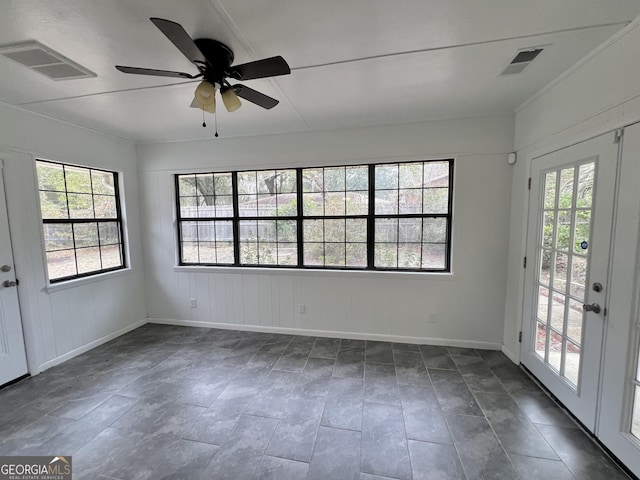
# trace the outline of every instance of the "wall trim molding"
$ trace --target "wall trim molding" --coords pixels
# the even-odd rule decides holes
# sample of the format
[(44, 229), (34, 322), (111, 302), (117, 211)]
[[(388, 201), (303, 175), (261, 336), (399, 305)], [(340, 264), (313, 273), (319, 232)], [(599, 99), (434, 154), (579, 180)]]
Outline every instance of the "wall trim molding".
[(169, 325), (211, 328), (269, 333), (275, 333), (318, 336), (334, 338), (343, 338), (363, 340), (389, 341), (399, 343), (425, 344), (432, 345), (461, 347), (494, 350), (502, 350), (502, 343), (454, 339), (424, 337), (402, 336), (396, 335), (340, 331), (303, 329), (299, 328), (278, 327), (255, 325), (220, 323), (162, 318), (148, 318), (148, 323)]
[(107, 342), (127, 333), (140, 327), (148, 323), (148, 319), (143, 319), (114, 332), (88, 343), (44, 363), (39, 366), (40, 373), (52, 367), (60, 364), (82, 354)]
[(520, 364), (520, 360), (518, 356), (508, 348), (504, 345), (502, 345), (501, 350), (511, 361), (518, 365)]

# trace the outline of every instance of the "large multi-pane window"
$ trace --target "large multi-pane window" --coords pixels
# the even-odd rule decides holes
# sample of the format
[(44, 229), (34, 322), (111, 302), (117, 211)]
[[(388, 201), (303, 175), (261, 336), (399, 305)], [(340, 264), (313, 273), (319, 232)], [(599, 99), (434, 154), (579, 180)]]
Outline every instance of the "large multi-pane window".
[(125, 264), (122, 229), (122, 223), (118, 185), (118, 175), (114, 172), (38, 160), (36, 164), (39, 188), (40, 203), (43, 225), (48, 274), (49, 279), (52, 283), (91, 275), (124, 268)]
[(450, 254), (453, 159), (412, 162), (363, 165), (176, 175), (180, 257), (181, 265), (219, 265), (381, 270), (450, 271)]

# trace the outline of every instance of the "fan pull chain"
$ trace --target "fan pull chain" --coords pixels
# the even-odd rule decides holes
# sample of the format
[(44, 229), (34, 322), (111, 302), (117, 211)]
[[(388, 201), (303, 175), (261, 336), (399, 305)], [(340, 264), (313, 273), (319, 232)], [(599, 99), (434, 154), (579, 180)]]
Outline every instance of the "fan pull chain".
[(203, 120), (202, 126), (203, 128), (206, 127), (205, 117), (205, 113), (204, 108), (202, 108), (202, 112)]
[(219, 135), (218, 136), (217, 125), (217, 113), (214, 112), (214, 118), (215, 132), (214, 136), (217, 138)]

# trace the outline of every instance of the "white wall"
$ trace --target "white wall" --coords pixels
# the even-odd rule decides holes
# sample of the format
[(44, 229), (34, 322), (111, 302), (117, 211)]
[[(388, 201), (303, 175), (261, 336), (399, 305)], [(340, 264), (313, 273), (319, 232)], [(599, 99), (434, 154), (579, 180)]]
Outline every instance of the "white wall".
[[(146, 274), (148, 314), (152, 318), (234, 325), (239, 328), (284, 328), (374, 338), (397, 336), (416, 341), (430, 339), (434, 342), (494, 348), (501, 347), (506, 279), (506, 259), (511, 171), (504, 158), (513, 148), (513, 116), (500, 116), (370, 128), (346, 129), (318, 132), (144, 145), (138, 147)], [(370, 272), (346, 272), (280, 271), (260, 269), (176, 269), (176, 240), (173, 177), (174, 172), (219, 171), (235, 169), (342, 164), (395, 160), (445, 158), (456, 157), (454, 211), (453, 276)], [(189, 298), (197, 298), (197, 309), (189, 308)], [(297, 304), (306, 304), (306, 313), (298, 313)], [(434, 313), (436, 323), (428, 323), (429, 313)]]
[(513, 171), (509, 241), (508, 275), (505, 314), (504, 346), (515, 361), (519, 359), (518, 333), (521, 327), (524, 271), (521, 264), (524, 256), (528, 196), (526, 188), (530, 165), (529, 158), (588, 138), (640, 120), (640, 19), (637, 19), (607, 42), (521, 107), (516, 114), (515, 143), (519, 160)]
[[(145, 320), (146, 316), (143, 263), (141, 245), (136, 159), (135, 148), (131, 144), (12, 107), (0, 103), (0, 155), (4, 160), (4, 173), (16, 272), (21, 282), (18, 289), (29, 357), (29, 366), (32, 373), (53, 365)], [(115, 170), (122, 173), (123, 209), (125, 215), (131, 266), (129, 270), (69, 283), (69, 288), (47, 291), (41, 222), (38, 211), (38, 196), (35, 169), (36, 158)]]

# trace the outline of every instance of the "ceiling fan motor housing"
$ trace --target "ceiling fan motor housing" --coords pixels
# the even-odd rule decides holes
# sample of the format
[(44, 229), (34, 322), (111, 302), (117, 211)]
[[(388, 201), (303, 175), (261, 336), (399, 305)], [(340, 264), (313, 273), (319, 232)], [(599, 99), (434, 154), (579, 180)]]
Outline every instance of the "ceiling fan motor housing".
[(218, 41), (210, 39), (197, 39), (193, 41), (207, 59), (216, 59), (215, 65), (208, 61), (201, 69), (205, 79), (213, 83), (223, 84), (223, 79), (227, 76), (227, 72), (234, 60), (234, 55), (231, 49), (224, 44)]

